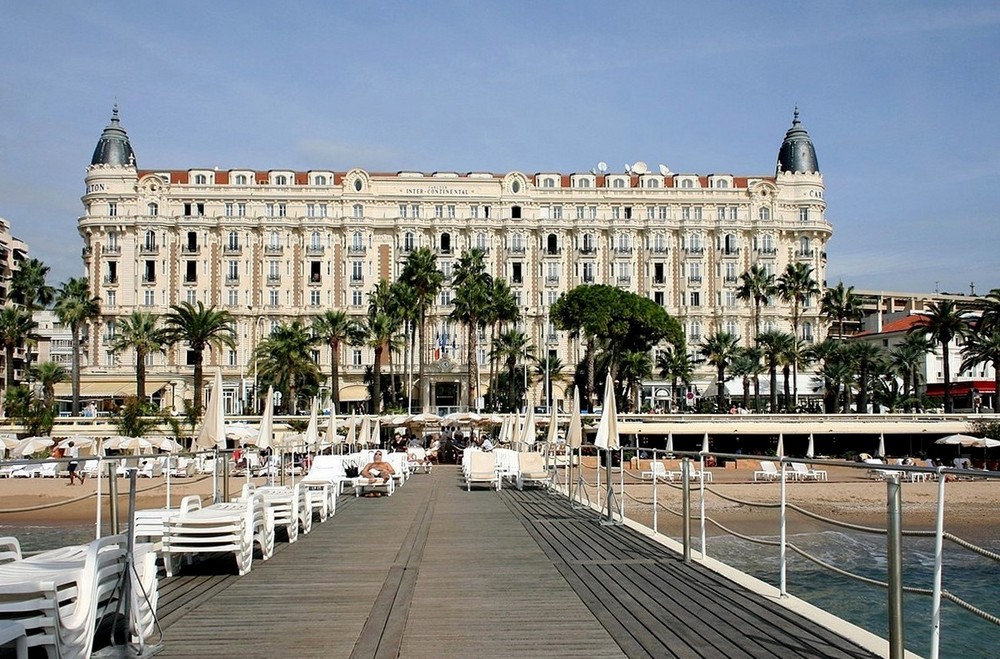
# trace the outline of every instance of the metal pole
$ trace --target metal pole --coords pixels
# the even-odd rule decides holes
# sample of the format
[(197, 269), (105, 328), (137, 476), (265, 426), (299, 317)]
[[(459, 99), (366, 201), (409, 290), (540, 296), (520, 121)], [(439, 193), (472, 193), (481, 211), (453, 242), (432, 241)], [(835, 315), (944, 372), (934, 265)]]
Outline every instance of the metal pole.
[(96, 489), (97, 493), (96, 500), (96, 506), (95, 539), (100, 539), (102, 531), (102, 476), (103, 460), (99, 455), (98, 459), (97, 472), (97, 482)]
[[(131, 626), (131, 611), (132, 607), (131, 596), (131, 582), (133, 570), (134, 552), (134, 543), (135, 535), (133, 531), (135, 522), (137, 469), (133, 468), (128, 470), (129, 480), (128, 531), (126, 543), (126, 554), (124, 558), (124, 565), (122, 579), (122, 608), (126, 629)], [(144, 640), (140, 634), (139, 639), (140, 645)]]
[(690, 520), (690, 488), (689, 484), (690, 472), (690, 458), (684, 457), (681, 464), (682, 492), (682, 527), (683, 557), (684, 563), (690, 564), (691, 560), (691, 543)]
[(611, 508), (613, 501), (613, 485), (611, 477), (611, 469), (612, 455), (610, 450), (605, 450), (606, 462), (605, 466), (606, 472), (606, 500), (605, 504), (606, 516), (606, 520), (609, 524), (613, 519)]
[(551, 410), (552, 400), (550, 384), (550, 356), (548, 348), (549, 311), (548, 305), (546, 306), (545, 313), (545, 324), (543, 330), (543, 343), (545, 347), (545, 386), (547, 406), (546, 411), (551, 414)]
[(782, 456), (778, 456), (781, 467), (779, 520), (779, 593), (781, 597), (787, 597), (787, 557), (786, 534), (786, 492), (787, 466)]
[(935, 559), (933, 581), (932, 606), (932, 630), (930, 659), (938, 659), (939, 655), (940, 635), (940, 625), (943, 559), (943, 528), (945, 489), (946, 478), (941, 469), (938, 467), (938, 483), (935, 537)]
[(108, 463), (109, 495), (109, 511), (111, 535), (116, 535), (120, 532), (119, 528), (118, 509), (118, 503), (117, 498), (118, 494), (117, 483), (117, 472), (115, 462), (113, 461)]
[(902, 556), (902, 528), (901, 491), (899, 473), (887, 477), (887, 531), (888, 589), (889, 644), (889, 659), (904, 659), (903, 601)]
[(702, 558), (707, 557), (706, 536), (705, 507), (705, 453), (700, 453), (700, 471), (701, 475), (700, 482), (700, 534)]
[(620, 466), (620, 487), (619, 510), (620, 519), (623, 523), (625, 518), (624, 511), (625, 498), (624, 487), (624, 473), (625, 475), (623, 448), (619, 446)]
[(650, 466), (653, 476), (653, 491), (652, 495), (653, 507), (653, 526), (654, 534), (658, 533), (658, 514), (657, 491), (658, 472), (655, 466), (657, 463), (657, 458), (656, 449), (654, 449), (652, 459)]

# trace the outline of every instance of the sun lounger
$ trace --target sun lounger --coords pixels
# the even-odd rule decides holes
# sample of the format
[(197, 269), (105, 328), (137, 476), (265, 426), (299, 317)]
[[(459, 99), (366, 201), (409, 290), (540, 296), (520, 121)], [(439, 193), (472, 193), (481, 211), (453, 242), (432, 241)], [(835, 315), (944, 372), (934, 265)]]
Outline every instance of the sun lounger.
[(27, 633), (24, 625), (19, 622), (11, 620), (2, 620), (0, 623), (0, 646), (15, 643), (15, 652), (17, 659), (28, 659), (27, 638)]
[[(66, 547), (0, 566), (0, 619), (16, 620), (27, 630), (27, 646), (43, 648), (50, 657), (89, 657), (97, 622), (117, 608), (118, 586), (124, 566), (126, 538), (120, 535), (103, 538), (87, 545)], [(142, 634), (145, 639), (152, 628), (152, 615), (157, 599), (156, 569), (151, 569), (149, 545), (136, 546), (137, 576), (133, 575), (133, 589), (138, 596), (131, 600), (139, 609), (133, 618), (133, 634)]]
[(469, 470), (466, 477), (467, 490), (471, 490), (472, 484), (486, 484), (495, 489), (500, 489), (500, 475), (495, 466), (493, 453), (473, 450), (469, 452)]
[(41, 474), (42, 467), (38, 464), (31, 464), (27, 465), (20, 465), (20, 468), (12, 471), (10, 475), (13, 478), (33, 478)]
[(165, 521), (162, 550), (167, 576), (174, 576), (176, 559), (181, 556), (202, 553), (226, 552), (234, 554), (240, 576), (244, 575), (251, 570), (254, 544), (259, 544), (263, 560), (268, 560), (273, 553), (274, 535), (274, 511), (267, 510), (260, 495), (255, 494), (244, 501), (214, 504), (210, 506), (167, 517)]
[(791, 462), (790, 464), (793, 470), (793, 477), (799, 480), (823, 480), (823, 481), (827, 480), (827, 471), (814, 469), (803, 463)]
[(309, 473), (304, 476), (300, 482), (307, 492), (311, 510), (319, 515), (320, 521), (325, 521), (328, 516), (335, 514), (337, 497), (341, 494), (344, 488), (354, 485), (355, 479), (347, 477), (344, 462), (344, 456), (334, 455), (319, 455), (314, 457)]
[(266, 486), (260, 487), (256, 490), (263, 498), (265, 505), (274, 512), (274, 523), (276, 528), (285, 528), (289, 543), (293, 543), (297, 540), (300, 528), (303, 534), (309, 533), (312, 527), (313, 516), (306, 490), (302, 487), (300, 482), (293, 487), (279, 486)]
[(552, 476), (550, 470), (546, 467), (545, 458), (542, 453), (536, 452), (518, 452), (519, 469), (516, 481), (517, 486), (519, 490), (523, 490), (525, 485), (539, 485), (547, 487), (550, 485)]
[[(713, 482), (713, 474), (706, 469), (702, 471), (697, 470), (695, 463), (691, 463), (689, 470), (689, 478), (691, 481), (695, 481), (703, 479), (707, 482)], [(669, 477), (672, 481), (675, 478), (680, 481), (683, 477), (682, 471), (671, 471), (669, 472)]]
[(640, 473), (640, 478), (644, 480), (651, 480), (655, 478), (664, 481), (673, 482), (673, 473), (667, 470), (663, 462), (657, 461), (651, 461), (651, 471), (644, 471)]
[(370, 492), (385, 492), (389, 497), (395, 492), (395, 478), (391, 476), (388, 478), (368, 478), (360, 477), (355, 480), (355, 496), (358, 497)]
[(753, 472), (753, 481), (756, 482), (759, 480), (770, 481), (781, 480), (782, 474), (773, 461), (767, 461), (761, 460), (760, 462), (761, 469)]
[(0, 564), (23, 559), (20, 544), (16, 537), (11, 536), (9, 537), (0, 537)]
[(147, 460), (138, 467), (137, 476), (139, 477), (150, 478), (162, 476), (164, 468), (163, 458), (155, 457)]

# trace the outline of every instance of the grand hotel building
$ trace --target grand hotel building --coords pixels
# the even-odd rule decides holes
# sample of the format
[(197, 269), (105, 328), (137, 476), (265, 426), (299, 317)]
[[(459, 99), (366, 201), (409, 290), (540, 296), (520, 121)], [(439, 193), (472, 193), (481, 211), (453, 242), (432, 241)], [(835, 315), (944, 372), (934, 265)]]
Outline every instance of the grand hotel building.
[[(473, 247), (485, 251), (490, 274), (508, 280), (525, 313), (532, 342), (557, 353), (565, 364), (576, 364), (582, 348), (547, 323), (547, 308), (563, 293), (585, 282), (614, 285), (652, 299), (681, 321), (692, 353), (708, 334), (722, 329), (748, 340), (753, 336), (750, 305), (736, 298), (739, 276), (755, 263), (778, 275), (789, 262), (806, 261), (821, 285), (825, 282), (826, 246), (832, 231), (825, 215), (824, 187), (811, 139), (796, 115), (780, 146), (775, 173), (766, 175), (682, 174), (636, 162), (624, 171), (544, 172), (370, 172), (362, 169), (310, 171), (194, 168), (180, 171), (140, 168), (116, 107), (87, 168), (83, 216), (78, 220), (87, 275), (102, 304), (102, 320), (89, 337), (84, 396), (129, 391), (134, 385), (134, 354), (113, 354), (108, 347), (119, 319), (138, 309), (161, 314), (183, 301), (227, 308), (237, 320), (238, 349), (207, 355), (206, 366), (223, 366), (228, 411), (239, 412), (255, 377), (248, 358), (257, 342), (279, 323), (336, 308), (361, 316), (366, 312), (368, 294), (381, 279), (396, 279), (410, 250), (425, 245), (435, 252), (446, 283), (430, 316), (427, 344), (431, 393), (424, 409), (445, 410), (467, 404), (462, 329), (448, 320), (452, 293), (447, 282), (460, 253)], [(191, 372), (182, 349), (150, 357), (148, 389), (168, 407), (190, 396)], [(373, 359), (367, 348), (343, 349), (341, 401), (364, 400), (362, 375)], [(790, 307), (777, 301), (763, 310), (762, 328), (791, 331)], [(824, 330), (815, 299), (801, 312), (800, 337), (818, 341)], [(319, 348), (315, 356), (324, 372), (329, 372), (329, 349)], [(703, 388), (713, 379), (707, 366), (700, 380)], [(555, 399), (565, 395), (557, 383)]]

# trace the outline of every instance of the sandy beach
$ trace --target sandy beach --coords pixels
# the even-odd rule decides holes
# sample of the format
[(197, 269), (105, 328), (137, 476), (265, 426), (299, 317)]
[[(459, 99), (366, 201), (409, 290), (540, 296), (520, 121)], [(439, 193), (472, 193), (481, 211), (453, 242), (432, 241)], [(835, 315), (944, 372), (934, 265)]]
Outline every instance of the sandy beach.
[[(67, 479), (0, 479), (0, 525), (40, 525), (87, 524), (96, 518), (96, 479), (90, 478), (82, 485), (67, 486)], [(855, 524), (885, 528), (887, 484), (865, 478), (863, 471), (828, 466), (829, 480), (825, 482), (788, 482), (787, 501), (820, 515)], [(713, 482), (707, 485), (705, 509), (707, 516), (740, 532), (756, 535), (778, 535), (778, 509), (751, 506), (741, 502), (772, 504), (778, 502), (780, 483), (752, 482), (753, 469), (713, 469)], [(1000, 546), (1000, 524), (994, 523), (996, 507), (1000, 504), (1000, 482), (980, 479), (949, 482), (946, 487), (945, 530), (980, 544)], [(904, 529), (933, 530), (938, 484), (932, 481), (902, 484)], [(638, 473), (626, 471), (626, 509), (629, 517), (652, 526), (652, 484), (639, 480)], [(680, 510), (681, 489), (662, 483), (657, 488), (660, 530), (669, 535), (680, 536), (680, 518), (670, 512)], [(211, 475), (184, 479), (171, 479), (171, 500), (175, 507), (185, 495), (199, 495), (206, 501), (212, 494)], [(156, 508), (166, 505), (166, 478), (138, 479), (137, 507)], [(802, 533), (835, 528), (790, 510), (786, 517), (789, 533)], [(127, 505), (127, 480), (119, 479), (120, 516), (124, 518)], [(700, 503), (698, 483), (692, 483), (692, 516), (696, 516)], [(230, 494), (236, 495), (246, 480), (241, 476), (230, 479)], [(596, 470), (585, 469), (585, 480), (592, 485), (596, 480)], [(591, 501), (599, 501), (602, 496), (591, 487)], [(108, 481), (104, 479), (101, 486), (107, 501)], [(441, 469), (455, 469), (458, 487), (458, 468), (442, 464)], [(707, 533), (720, 533), (709, 523)], [(253, 479), (254, 483), (263, 484), (265, 479)]]

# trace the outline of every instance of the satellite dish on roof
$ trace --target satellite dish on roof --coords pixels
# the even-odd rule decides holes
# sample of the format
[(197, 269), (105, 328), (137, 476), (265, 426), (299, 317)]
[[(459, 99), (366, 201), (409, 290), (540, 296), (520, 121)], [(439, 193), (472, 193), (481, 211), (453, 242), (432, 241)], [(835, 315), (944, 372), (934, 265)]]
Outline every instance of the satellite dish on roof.
[(598, 169), (602, 174), (607, 171), (608, 167), (607, 163), (603, 161), (600, 161), (597, 166)]
[(660, 164), (659, 167), (659, 171), (661, 175), (666, 176), (670, 174), (670, 171), (668, 167), (664, 164)]
[(592, 175), (596, 175), (597, 174), (597, 170), (593, 168), (590, 171), (590, 172)]
[(632, 165), (632, 172), (636, 174), (644, 174), (649, 171), (648, 167), (646, 163), (642, 161), (638, 161)]
[(632, 173), (631, 165), (627, 163), (624, 165), (624, 169), (625, 173), (630, 174)]

